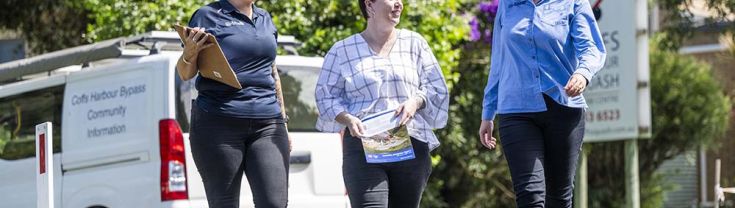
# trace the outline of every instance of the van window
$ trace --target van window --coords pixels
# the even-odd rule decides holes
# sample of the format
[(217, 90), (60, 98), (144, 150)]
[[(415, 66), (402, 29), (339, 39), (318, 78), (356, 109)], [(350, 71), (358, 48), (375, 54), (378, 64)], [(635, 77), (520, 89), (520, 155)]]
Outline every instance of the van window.
[(48, 121), (52, 122), (54, 146), (52, 152), (57, 153), (61, 151), (61, 121), (64, 87), (62, 85), (24, 93), (7, 97), (0, 98), (0, 134), (0, 159), (9, 160), (14, 160), (35, 157), (35, 125)]
[(187, 81), (182, 81), (178, 75), (176, 75), (175, 82), (175, 99), (176, 119), (179, 124), (183, 133), (188, 133), (190, 129), (190, 113), (192, 101), (196, 95), (196, 91), (194, 88), (194, 82), (195, 78)]
[(318, 117), (318, 110), (315, 101), (315, 92), (314, 92), (319, 74), (320, 68), (290, 66), (277, 66), (280, 74), (286, 110), (289, 117), (288, 127), (290, 131), (311, 132), (317, 131), (315, 127), (316, 121)]

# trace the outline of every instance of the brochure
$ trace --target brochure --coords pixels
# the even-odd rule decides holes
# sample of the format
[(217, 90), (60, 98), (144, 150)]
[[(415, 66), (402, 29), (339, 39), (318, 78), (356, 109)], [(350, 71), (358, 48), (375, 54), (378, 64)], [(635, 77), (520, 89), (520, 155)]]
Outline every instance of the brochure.
[(414, 151), (412, 147), (411, 140), (406, 125), (399, 126), (400, 122), (400, 116), (395, 116), (395, 109), (392, 109), (367, 116), (366, 118), (362, 119), (362, 123), (366, 126), (365, 133), (365, 137), (361, 138), (367, 162), (370, 163), (385, 163), (409, 160), (415, 158)]

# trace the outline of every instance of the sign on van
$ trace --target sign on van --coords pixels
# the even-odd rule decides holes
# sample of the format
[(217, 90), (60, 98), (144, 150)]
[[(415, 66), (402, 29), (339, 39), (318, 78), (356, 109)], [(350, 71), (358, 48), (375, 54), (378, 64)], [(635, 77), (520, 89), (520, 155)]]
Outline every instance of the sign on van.
[(135, 134), (136, 129), (144, 128), (143, 124), (138, 119), (145, 117), (147, 112), (148, 104), (146, 99), (149, 89), (146, 76), (146, 73), (127, 73), (125, 75), (134, 77), (118, 76), (107, 76), (71, 83), (67, 88), (65, 103), (68, 110), (65, 112), (69, 118), (69, 122), (78, 128), (73, 128), (71, 133), (75, 136), (91, 140), (103, 139), (107, 137), (124, 136), (129, 136), (129, 134)]
[(72, 95), (71, 102), (73, 113), (76, 115), (83, 115), (77, 118), (82, 123), (87, 124), (86, 137), (92, 139), (92, 138), (110, 136), (120, 134), (125, 134), (131, 121), (135, 116), (136, 112), (141, 113), (143, 109), (135, 109), (143, 103), (140, 95), (146, 92), (146, 84), (132, 81), (134, 82), (120, 83), (119, 87), (114, 85), (112, 86), (104, 85), (100, 88), (92, 90), (79, 92)]

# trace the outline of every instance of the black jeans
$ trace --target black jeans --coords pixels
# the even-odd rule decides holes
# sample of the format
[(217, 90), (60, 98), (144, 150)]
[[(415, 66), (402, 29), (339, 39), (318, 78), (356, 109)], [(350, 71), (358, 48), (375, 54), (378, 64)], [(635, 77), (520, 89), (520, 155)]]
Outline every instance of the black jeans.
[(431, 160), (427, 143), (411, 138), (412, 145), (414, 149), (415, 158), (410, 160), (390, 163), (367, 163), (365, 157), (364, 151), (361, 140), (353, 137), (346, 131), (343, 141), (343, 166), (342, 168), (344, 180), (352, 208), (414, 208), (419, 207), (421, 197), (431, 171)]
[(289, 162), (290, 157), (287, 131), (283, 119), (247, 119), (226, 117), (207, 113), (200, 109), (194, 104), (192, 108), (192, 122), (190, 134), (191, 147), (194, 160), (203, 181), (207, 199), (210, 208), (225, 208), (239, 207), (239, 199), (242, 176), (244, 171), (252, 191), (255, 207), (278, 208), (287, 207), (288, 195), (287, 189)]
[(516, 198), (517, 206), (521, 208), (530, 207), (548, 207), (552, 208), (565, 207), (571, 207), (576, 169), (584, 134), (584, 109), (578, 108), (572, 108), (561, 105), (544, 95), (548, 111), (535, 113), (516, 113), (499, 115), (500, 137), (504, 152), (509, 165)]

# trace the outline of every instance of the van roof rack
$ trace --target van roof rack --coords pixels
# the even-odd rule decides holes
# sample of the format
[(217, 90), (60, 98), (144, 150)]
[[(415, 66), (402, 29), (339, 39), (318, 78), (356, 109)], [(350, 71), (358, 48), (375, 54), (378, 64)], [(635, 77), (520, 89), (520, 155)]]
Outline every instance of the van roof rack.
[[(78, 65), (83, 65), (92, 62), (107, 59), (116, 58), (120, 58), (126, 55), (124, 50), (149, 50), (148, 55), (152, 54), (156, 54), (163, 50), (170, 51), (182, 51), (181, 42), (176, 32), (164, 31), (152, 31), (141, 35), (134, 36), (123, 38), (117, 38), (80, 46), (64, 49), (28, 58), (4, 63), (0, 63), (0, 83), (6, 83), (9, 81), (17, 80), (26, 75), (48, 72), (67, 66)], [(290, 54), (297, 55), (296, 48), (302, 44), (292, 36), (279, 36), (278, 45), (283, 47), (286, 52)]]

